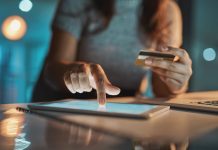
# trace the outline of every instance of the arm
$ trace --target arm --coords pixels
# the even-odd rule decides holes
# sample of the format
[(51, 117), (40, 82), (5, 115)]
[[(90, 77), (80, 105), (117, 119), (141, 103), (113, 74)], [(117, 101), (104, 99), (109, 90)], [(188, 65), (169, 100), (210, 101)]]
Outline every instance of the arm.
[(65, 89), (65, 85), (63, 81), (63, 77), (65, 72), (69, 69), (69, 64), (75, 61), (77, 44), (78, 43), (76, 39), (69, 33), (61, 30), (57, 28), (54, 28), (52, 33), (52, 37), (50, 45), (49, 53), (48, 54), (44, 71), (44, 77), (47, 82), (52, 88), (57, 90), (61, 90)]
[[(188, 81), (191, 75), (190, 66), (191, 68), (191, 62), (187, 53), (183, 52), (186, 54), (183, 56), (187, 57), (184, 62), (184, 66), (180, 65), (179, 67), (181, 67), (185, 68), (183, 73), (184, 77), (179, 74), (172, 73), (172, 71), (165, 71), (168, 69), (161, 70), (157, 68), (155, 68), (159, 66), (158, 65), (154, 67), (153, 66), (152, 73), (153, 71), (152, 80), (154, 94), (158, 97), (166, 97), (177, 94), (184, 93), (187, 89), (188, 85)], [(182, 43), (182, 22), (181, 13), (179, 8), (175, 2), (171, 1), (169, 5), (169, 18), (171, 23), (168, 30), (169, 30), (169, 35), (166, 44), (167, 45), (174, 47), (180, 47)], [(179, 81), (182, 83), (178, 83), (178, 81), (179, 80), (174, 80), (175, 77), (173, 79), (166, 77), (168, 76), (175, 76), (185, 80)], [(175, 49), (175, 51), (181, 51), (186, 51), (179, 49)], [(157, 44), (156, 47), (159, 47), (162, 46)], [(172, 63), (168, 63), (168, 68), (171, 64)], [(177, 85), (180, 84), (179, 86)]]
[(45, 81), (47, 81), (48, 85), (55, 90), (63, 91), (68, 89), (72, 93), (77, 93), (90, 92), (94, 88), (97, 92), (97, 99), (100, 104), (104, 104), (106, 100), (106, 93), (111, 95), (115, 95), (119, 94), (120, 90), (119, 88), (112, 85), (107, 78), (103, 70), (100, 65), (84, 62), (80, 62), (76, 61), (76, 55), (79, 39), (81, 38), (83, 30), (86, 24), (88, 17), (87, 13), (89, 13), (87, 9), (90, 5), (90, 1), (84, 0), (61, 0), (57, 8), (56, 14), (55, 14), (52, 26), (53, 27), (52, 40), (51, 38), (50, 49), (47, 58), (43, 73)]
[(66, 90), (65, 85), (72, 94), (77, 92), (81, 93), (86, 92), (91, 92), (92, 88), (96, 89), (97, 93), (97, 97), (99, 104), (104, 104), (106, 101), (106, 93), (110, 95), (115, 95), (119, 94), (120, 90), (119, 88), (112, 85), (109, 81), (103, 70), (100, 65), (96, 64), (91, 64), (84, 62), (77, 62), (75, 58), (76, 54), (77, 44), (77, 40), (70, 33), (54, 28), (53, 33), (50, 49), (47, 59), (46, 64), (44, 71), (44, 75), (45, 79), (49, 85), (53, 88), (57, 90)]

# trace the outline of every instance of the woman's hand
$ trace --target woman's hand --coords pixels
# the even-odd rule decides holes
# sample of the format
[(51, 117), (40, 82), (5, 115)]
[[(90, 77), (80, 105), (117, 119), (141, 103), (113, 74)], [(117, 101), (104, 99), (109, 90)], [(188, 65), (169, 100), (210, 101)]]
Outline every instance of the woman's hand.
[(70, 70), (65, 73), (64, 76), (64, 80), (65, 84), (69, 90), (70, 91), (73, 93), (79, 92), (77, 93), (89, 92), (93, 89), (92, 88), (96, 89), (97, 93), (97, 98), (100, 105), (104, 105), (106, 102), (106, 93), (110, 95), (117, 95), (120, 93), (120, 89), (117, 87), (112, 85), (109, 81), (104, 71), (100, 65), (96, 64), (79, 63), (75, 63), (70, 66)]
[(188, 85), (188, 82), (192, 74), (192, 62), (186, 50), (178, 48), (167, 47), (162, 49), (161, 51), (163, 51), (167, 53), (173, 54), (179, 57), (179, 61), (175, 62), (164, 60), (157, 59), (153, 58), (148, 58), (144, 61), (146, 65), (151, 67), (152, 71), (158, 75), (159, 75), (160, 79), (167, 85), (169, 89), (173, 94), (177, 94), (181, 93), (185, 91)]

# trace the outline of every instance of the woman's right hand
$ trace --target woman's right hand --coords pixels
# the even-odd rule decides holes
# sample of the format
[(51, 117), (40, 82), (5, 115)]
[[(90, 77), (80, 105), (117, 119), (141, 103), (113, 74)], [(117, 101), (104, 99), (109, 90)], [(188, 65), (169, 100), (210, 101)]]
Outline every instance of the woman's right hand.
[(117, 95), (120, 93), (120, 89), (117, 87), (112, 85), (105, 74), (104, 70), (102, 68), (99, 64), (91, 64), (80, 62), (78, 63), (74, 63), (70, 66), (70, 70), (65, 73), (64, 76), (64, 81), (66, 86), (69, 90), (70, 92), (74, 93), (79, 92), (77, 93), (89, 92), (93, 89), (92, 88), (96, 89), (97, 93), (97, 98), (98, 102), (100, 105), (104, 105), (106, 102), (106, 93), (110, 95)]

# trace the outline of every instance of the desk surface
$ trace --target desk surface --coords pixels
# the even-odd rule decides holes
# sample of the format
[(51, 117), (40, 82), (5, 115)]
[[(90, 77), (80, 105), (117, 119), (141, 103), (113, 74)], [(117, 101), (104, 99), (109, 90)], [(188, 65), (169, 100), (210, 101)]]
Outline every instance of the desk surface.
[[(26, 113), (18, 111), (14, 108), (21, 105), (15, 104), (9, 105), (0, 105), (0, 149), (70, 149), (88, 149), (90, 150), (103, 149), (123, 150), (134, 149), (190, 149), (195, 150), (211, 149), (218, 150), (218, 115), (178, 110), (172, 110), (157, 117), (147, 120), (128, 119), (120, 118), (107, 117), (88, 115), (60, 113), (51, 113), (50, 117), (32, 113)], [(128, 101), (132, 101), (130, 97)]]

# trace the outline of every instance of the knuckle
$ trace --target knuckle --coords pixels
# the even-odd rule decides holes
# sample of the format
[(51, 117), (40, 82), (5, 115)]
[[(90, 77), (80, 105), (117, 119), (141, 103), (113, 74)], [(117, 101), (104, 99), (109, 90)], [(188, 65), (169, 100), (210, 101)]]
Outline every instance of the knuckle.
[(187, 75), (190, 77), (193, 73), (192, 68), (188, 68)]
[(105, 80), (104, 77), (100, 76), (99, 75), (96, 79), (96, 85), (101, 88), (103, 88), (105, 84)]
[(104, 77), (100, 76), (99, 76), (98, 79), (99, 84), (104, 84), (104, 80), (105, 82)]
[(70, 75), (71, 79), (73, 79), (77, 78), (77, 73), (71, 73)]
[(69, 83), (70, 81), (70, 77), (68, 72), (66, 72), (65, 74), (64, 72), (63, 78), (65, 83)]
[(100, 64), (96, 64), (97, 70), (100, 72), (104, 72), (103, 69)]
[(183, 54), (187, 56), (189, 56), (187, 51), (183, 49), (182, 50)]
[(184, 57), (188, 54), (185, 53), (188, 53), (184, 50), (180, 50), (179, 53), (180, 53), (180, 57)]
[(80, 82), (80, 87), (85, 88), (89, 85), (88, 84), (85, 79), (80, 79), (79, 84)]
[(99, 96), (101, 97), (105, 97), (105, 90), (104, 89), (100, 89), (98, 92)]
[(190, 69), (189, 73), (190, 77), (193, 73), (192, 69)]
[(101, 66), (97, 64), (96, 65), (94, 71), (94, 73), (98, 76), (103, 76), (103, 72)]
[(97, 71), (99, 66), (101, 65), (97, 64), (90, 64), (90, 67), (93, 72), (96, 72)]
[(99, 64), (95, 64), (97, 68), (101, 68), (101, 65)]
[(78, 73), (79, 78), (82, 78), (83, 79), (87, 77), (86, 73), (82, 72)]
[(86, 69), (85, 64), (78, 64), (78, 73), (85, 72)]
[(189, 57), (190, 66), (192, 66), (192, 61)]
[(87, 77), (85, 76), (84, 76), (80, 78), (79, 81), (81, 85), (81, 86), (86, 88), (86, 87), (90, 86), (90, 84)]

